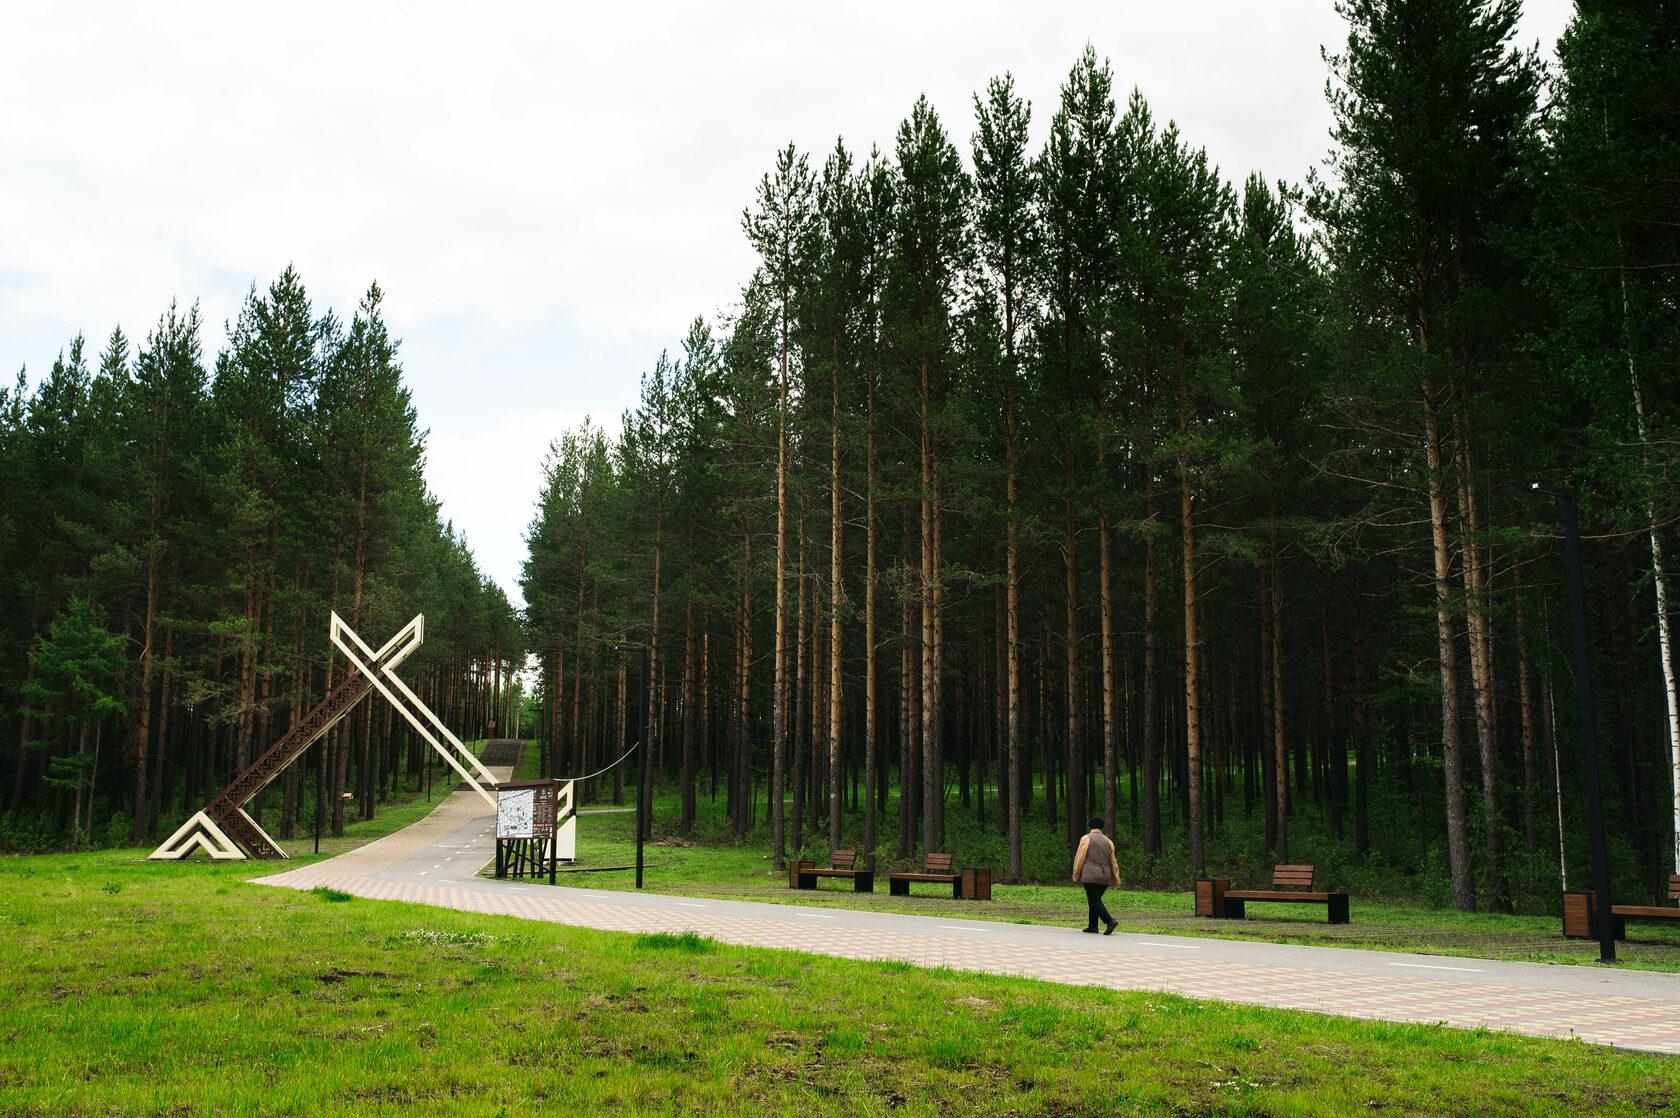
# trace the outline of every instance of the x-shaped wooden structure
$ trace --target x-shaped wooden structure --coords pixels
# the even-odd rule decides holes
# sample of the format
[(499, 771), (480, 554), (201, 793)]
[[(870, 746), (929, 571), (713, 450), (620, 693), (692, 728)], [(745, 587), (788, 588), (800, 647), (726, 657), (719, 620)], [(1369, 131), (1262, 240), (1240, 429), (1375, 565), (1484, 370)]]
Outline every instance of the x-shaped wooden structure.
[(379, 650), (372, 649), (334, 612), (328, 636), (352, 667), (349, 673), (319, 703), (228, 784), (204, 809), (194, 814), (149, 857), (158, 860), (179, 860), (200, 849), (216, 860), (283, 859), (288, 856), (244, 808), (248, 803), (311, 745), (376, 689), (491, 808), (495, 808), (495, 778), (395, 672), (424, 640), (424, 616), (418, 614)]

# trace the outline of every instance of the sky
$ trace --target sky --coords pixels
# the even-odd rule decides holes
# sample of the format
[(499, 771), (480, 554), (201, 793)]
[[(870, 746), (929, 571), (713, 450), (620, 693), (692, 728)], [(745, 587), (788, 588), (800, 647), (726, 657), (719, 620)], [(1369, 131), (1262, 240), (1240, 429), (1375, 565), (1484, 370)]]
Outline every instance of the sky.
[[(965, 153), (973, 130), (972, 94), (1007, 70), (1034, 108), (1034, 144), (1041, 142), (1061, 84), (1087, 41), (1112, 63), (1118, 95), (1135, 87), (1237, 183), (1251, 172), (1298, 182), (1325, 158), (1330, 124), (1320, 46), (1345, 42), (1345, 28), (1329, 0), (1117, 0), (1100, 3), (594, 4), (28, 3), (0, 7), (0, 372), (39, 375), (78, 331), (96, 348), (115, 324), (140, 340), (172, 300), (202, 305), (208, 365), (247, 290), (295, 264), (316, 304), (348, 317), (370, 282), (378, 281), (428, 445), (427, 480), (486, 571), (519, 602), (518, 579), (549, 440), (590, 415), (612, 432), (662, 348), (675, 350), (691, 319), (729, 309), (756, 262), (739, 226), (758, 180), (789, 141), (820, 159), (842, 136), (853, 152), (886, 149), (917, 96), (926, 94)], [(1518, 40), (1548, 57), (1572, 6), (1559, 0), (1528, 0)]]

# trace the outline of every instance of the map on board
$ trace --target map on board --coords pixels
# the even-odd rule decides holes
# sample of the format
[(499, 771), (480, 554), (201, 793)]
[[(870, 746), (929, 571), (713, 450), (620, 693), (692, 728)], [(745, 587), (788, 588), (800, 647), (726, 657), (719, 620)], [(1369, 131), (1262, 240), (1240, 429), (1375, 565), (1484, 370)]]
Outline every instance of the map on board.
[(533, 836), (535, 789), (498, 789), (496, 836), (498, 839), (515, 838), (529, 838)]

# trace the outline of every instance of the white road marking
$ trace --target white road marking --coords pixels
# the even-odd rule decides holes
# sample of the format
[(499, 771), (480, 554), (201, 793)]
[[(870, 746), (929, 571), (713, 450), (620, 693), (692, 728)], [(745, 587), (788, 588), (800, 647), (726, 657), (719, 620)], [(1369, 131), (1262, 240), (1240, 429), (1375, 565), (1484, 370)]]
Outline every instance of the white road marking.
[(1483, 973), (1483, 968), (1475, 968), (1451, 966), (1397, 962), (1388, 962), (1389, 966), (1401, 967), (1475, 973)]
[(800, 912), (793, 915), (809, 918), (828, 919), (835, 919), (834, 915), (828, 914), (806, 913)]
[(949, 930), (968, 931), (979, 930), (968, 926), (942, 925), (935, 926), (940, 929)]
[(688, 907), (705, 908), (710, 906), (702, 903), (679, 901), (677, 904), (681, 906)]
[(1198, 950), (1202, 949), (1200, 946), (1146, 941), (1140, 941), (1139, 945), (1188, 950)]

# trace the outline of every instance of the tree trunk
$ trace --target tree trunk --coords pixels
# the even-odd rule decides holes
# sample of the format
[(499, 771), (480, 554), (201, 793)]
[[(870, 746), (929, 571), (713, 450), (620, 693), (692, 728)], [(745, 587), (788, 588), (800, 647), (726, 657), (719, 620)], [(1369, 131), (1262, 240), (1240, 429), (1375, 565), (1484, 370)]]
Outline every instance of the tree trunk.
[(919, 755), (914, 745), (920, 740), (919, 720), (915, 716), (913, 697), (917, 684), (915, 675), (912, 608), (912, 597), (908, 584), (913, 576), (905, 569), (905, 585), (901, 590), (900, 695), (899, 833), (897, 853), (900, 858), (909, 856), (914, 846), (914, 830), (917, 809), (915, 792), (920, 780)]
[(1531, 861), (1538, 853), (1538, 837), (1535, 812), (1538, 775), (1537, 766), (1535, 700), (1524, 603), (1519, 573), (1517, 577), (1515, 608), (1518, 646), (1518, 676), (1523, 778), (1523, 799), (1522, 812), (1525, 852)]
[(1069, 492), (1064, 500), (1064, 538), (1063, 542), (1065, 626), (1064, 668), (1066, 731), (1067, 817), (1066, 838), (1070, 845), (1076, 841), (1086, 822), (1082, 707), (1079, 683), (1079, 635), (1076, 536), (1072, 488), (1074, 483), (1072, 443), (1064, 443), (1064, 484)]
[(1365, 675), (1365, 631), (1362, 598), (1356, 581), (1352, 588), (1354, 613), (1353, 626), (1353, 693), (1351, 711), (1353, 721), (1355, 777), (1354, 804), (1356, 852), (1362, 856), (1369, 850), (1369, 791), (1371, 754), (1366, 745), (1367, 729)]
[(1018, 883), (1022, 878), (1021, 828), (1024, 809), (1022, 779), (1019, 578), (1018, 444), (1013, 382), (1006, 398), (1006, 495), (1008, 510), (1006, 533), (1007, 697), (1007, 749), (1009, 780), (1008, 823), (1008, 881)]
[(692, 832), (696, 811), (695, 780), (695, 670), (696, 648), (694, 605), (692, 597), (685, 606), (685, 635), (682, 686), (682, 744), (680, 790), (681, 800), (679, 833), (685, 837)]
[(1444, 789), (1447, 823), (1449, 865), (1454, 905), (1464, 911), (1472, 911), (1475, 905), (1468, 841), (1468, 825), (1463, 783), (1463, 760), (1459, 726), (1457, 650), (1452, 615), (1451, 556), (1437, 395), (1429, 379), (1422, 381), (1425, 453), (1430, 513), (1440, 689)]
[(937, 574), (934, 567), (933, 526), (933, 471), (930, 410), (931, 370), (925, 358), (920, 365), (920, 458), (921, 480), (920, 508), (921, 616), (921, 695), (920, 714), (922, 839), (926, 851), (937, 850), (938, 821), (937, 817), (941, 790), (938, 771), (939, 745), (935, 735), (935, 697), (933, 585)]
[(793, 848), (797, 850), (803, 847), (806, 837), (805, 814), (811, 777), (808, 755), (807, 708), (810, 676), (807, 670), (809, 647), (806, 603), (808, 578), (806, 568), (805, 533), (805, 508), (802, 496), (800, 503), (797, 539), (795, 678), (793, 694), (793, 716), (790, 740), (793, 775), (793, 816), (791, 830)]
[(162, 544), (156, 537), (157, 504), (154, 500), (152, 538), (148, 542), (148, 572), (141, 656), (138, 710), (134, 734), (135, 752), (135, 776), (133, 818), (131, 822), (130, 845), (139, 846), (146, 832), (147, 812), (147, 765), (150, 740), (154, 659), (153, 652), (154, 632), (160, 582), (158, 549)]
[(1271, 646), (1269, 660), (1271, 667), (1272, 757), (1273, 795), (1276, 836), (1276, 856), (1280, 864), (1289, 861), (1288, 840), (1289, 781), (1288, 750), (1286, 723), (1282, 593), (1281, 588), (1281, 570), (1276, 534), (1275, 511), (1270, 522), (1270, 557), (1271, 567), (1270, 590)]
[(787, 495), (788, 322), (784, 303), (781, 327), (778, 390), (779, 395), (777, 441), (775, 595), (772, 681), (771, 772), (769, 795), (771, 812), (773, 869), (779, 871), (785, 867), (786, 844), (784, 810), (784, 764), (787, 721), (785, 668), (786, 632), (785, 586)]
[(843, 691), (842, 680), (842, 610), (844, 595), (842, 568), (843, 546), (843, 530), (840, 476), (840, 428), (838, 362), (831, 365), (831, 433), (830, 490), (831, 512), (829, 651), (829, 695), (827, 736), (829, 776), (828, 824), (830, 849), (838, 849), (841, 841), (841, 722)]
[(1499, 804), (1498, 752), (1492, 652), (1486, 589), (1484, 549), (1477, 537), (1480, 528), (1468, 424), (1461, 407), (1455, 410), (1453, 421), (1456, 454), (1462, 564), (1461, 575), (1466, 594), (1466, 612), (1473, 698), (1481, 777), (1485, 862), (1485, 888), (1490, 911), (1509, 911), (1510, 903), (1503, 867), (1503, 820)]
[(1117, 757), (1115, 660), (1114, 651), (1111, 544), (1106, 511), (1099, 520), (1101, 638), (1102, 646), (1103, 794), (1104, 818), (1110, 833), (1114, 833), (1116, 826)]
[(1330, 618), (1331, 602), (1329, 584), (1325, 583), (1321, 619), (1321, 639), (1324, 682), (1325, 724), (1324, 738), (1329, 770), (1327, 780), (1332, 832), (1338, 840), (1344, 836), (1347, 781), (1347, 743), (1340, 733), (1338, 711), (1340, 707), (1334, 663)]
[(1143, 706), (1142, 779), (1144, 852), (1150, 870), (1162, 849), (1160, 813), (1161, 750), (1158, 732), (1156, 637), (1158, 618), (1158, 568), (1154, 530), (1155, 524), (1153, 470), (1145, 459), (1145, 518)]
[[(1675, 872), (1680, 873), (1680, 687), (1677, 683), (1668, 602), (1667, 575), (1654, 489), (1648, 485), (1644, 488), (1644, 509), (1654, 583), (1659, 650), (1664, 687), (1672, 802), (1671, 807), (1674, 846), (1672, 864)], [(1649, 469), (1649, 442), (1643, 389), (1637, 372), (1627, 276), (1624, 269), (1619, 275), (1624, 347), (1629, 381), (1635, 408), (1636, 431), (1643, 463)]]
[(864, 595), (865, 655), (864, 707), (865, 765), (864, 845), (866, 865), (872, 871), (875, 867), (879, 802), (881, 798), (881, 774), (879, 770), (877, 723), (876, 620), (875, 460), (876, 450), (875, 407), (875, 377), (871, 375), (868, 382), (866, 468), (866, 550)]
[(1181, 520), (1183, 544), (1183, 566), (1185, 719), (1187, 815), (1191, 869), (1197, 877), (1205, 871), (1202, 780), (1202, 733), (1198, 665), (1198, 642), (1196, 604), (1196, 572), (1194, 542), (1194, 519), (1188, 443), (1188, 410), (1187, 387), (1181, 384), (1178, 464), (1181, 486)]
[(933, 677), (931, 692), (933, 704), (933, 780), (923, 791), (933, 801), (935, 830), (929, 849), (944, 850), (945, 787), (944, 772), (946, 736), (945, 693), (943, 686), (944, 646), (943, 520), (939, 469), (935, 458), (933, 480), (933, 654), (932, 659)]

